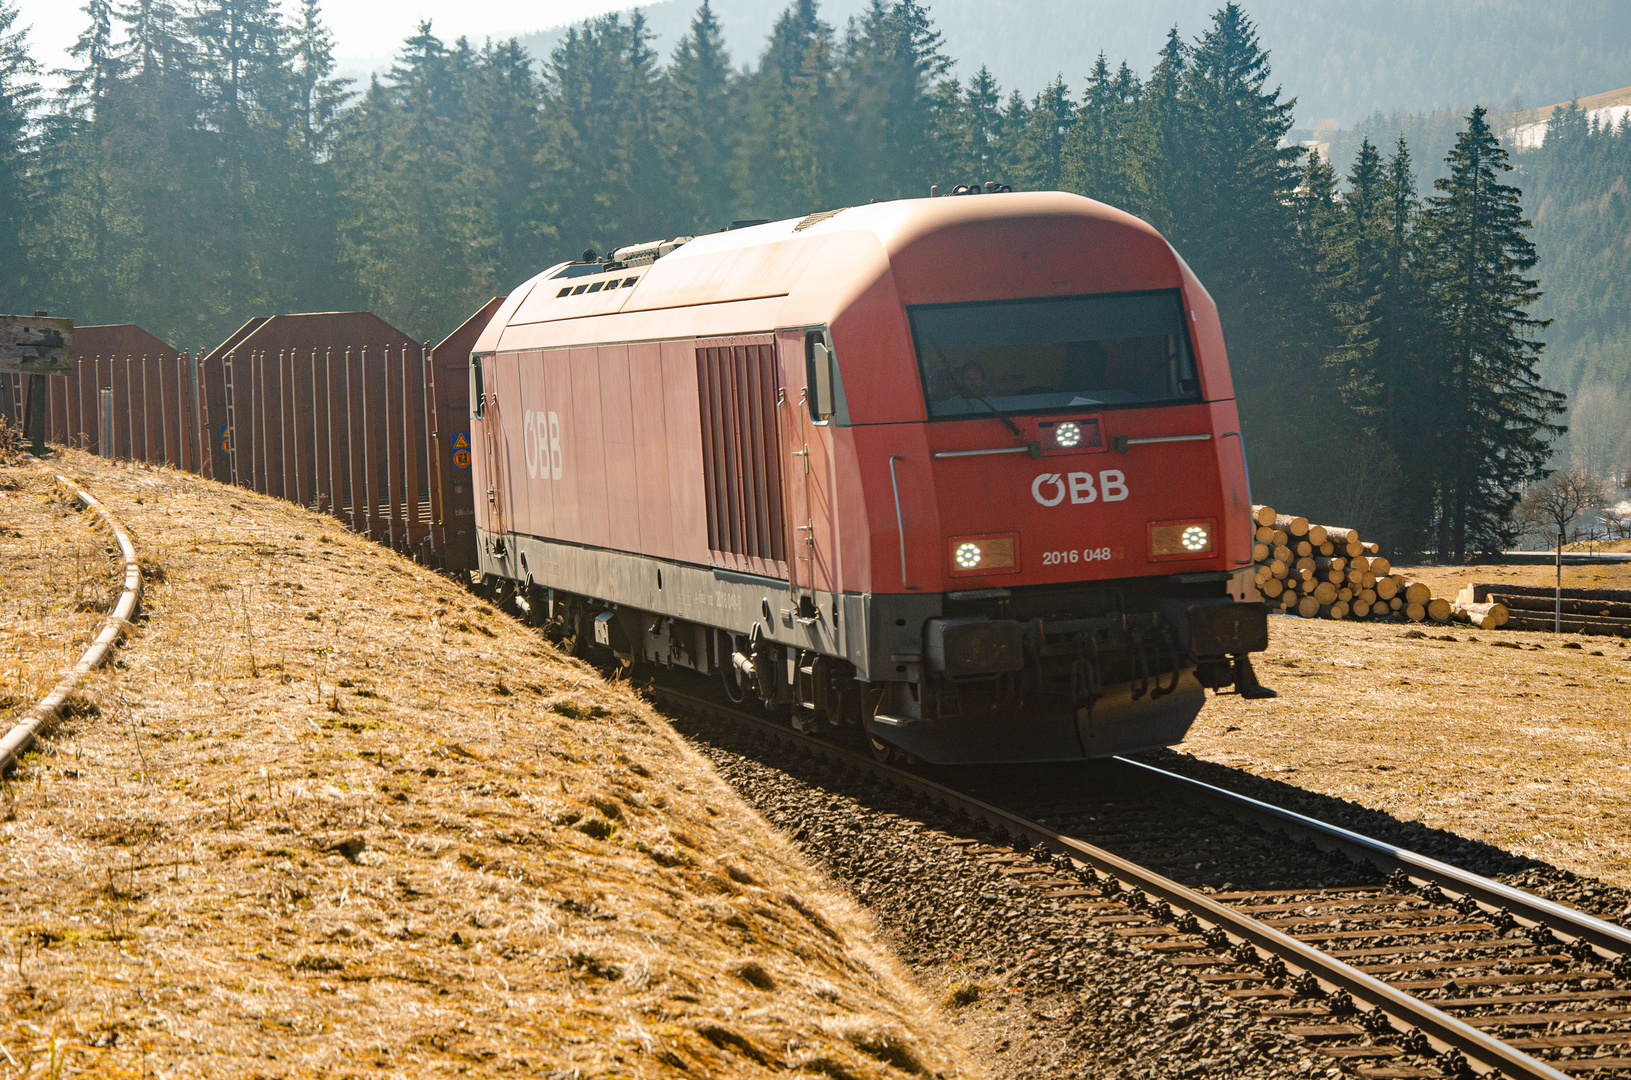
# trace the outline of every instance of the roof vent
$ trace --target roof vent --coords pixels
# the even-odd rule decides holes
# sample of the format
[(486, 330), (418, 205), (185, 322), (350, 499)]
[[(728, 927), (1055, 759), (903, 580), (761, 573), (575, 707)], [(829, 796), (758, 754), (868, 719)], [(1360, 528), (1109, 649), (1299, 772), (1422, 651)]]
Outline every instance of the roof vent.
[(797, 233), (831, 218), (842, 212), (845, 207), (810, 214), (798, 222), (791, 231)]

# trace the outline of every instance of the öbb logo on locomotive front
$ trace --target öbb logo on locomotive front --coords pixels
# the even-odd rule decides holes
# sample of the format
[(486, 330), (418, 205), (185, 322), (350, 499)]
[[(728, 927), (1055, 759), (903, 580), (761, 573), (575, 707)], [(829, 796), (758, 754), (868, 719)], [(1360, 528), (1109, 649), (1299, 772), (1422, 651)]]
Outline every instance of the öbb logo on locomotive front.
[[(1129, 495), (1124, 474), (1118, 470), (1104, 470), (1099, 473), (1099, 486), (1095, 489), (1093, 473), (1072, 471), (1067, 478), (1058, 473), (1039, 474), (1032, 483), (1031, 492), (1034, 499), (1044, 507), (1058, 506), (1066, 499), (1067, 490), (1071, 504), (1090, 504), (1101, 498), (1106, 503), (1124, 501)], [(1050, 486), (1052, 494), (1044, 496), (1044, 488)]]

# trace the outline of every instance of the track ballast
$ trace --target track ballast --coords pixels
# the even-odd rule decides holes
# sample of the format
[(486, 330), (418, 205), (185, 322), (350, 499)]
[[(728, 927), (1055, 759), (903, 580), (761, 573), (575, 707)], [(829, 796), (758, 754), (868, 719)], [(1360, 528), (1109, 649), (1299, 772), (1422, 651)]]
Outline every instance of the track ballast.
[[(696, 692), (665, 684), (652, 692), (675, 708), (742, 725), (824, 771), (834, 790), (862, 790), (890, 805), (879, 824), (916, 817), (958, 836), (967, 854), (993, 864), (1036, 897), (1163, 960), (1172, 969), (1253, 1010), (1334, 1066), (1373, 1078), (1497, 1075), (1535, 1078), (1631, 1076), (1631, 932), (1540, 897), (1326, 823), (1131, 761), (1035, 771), (984, 770), (977, 779), (957, 770), (903, 770)], [(1065, 958), (1048, 970), (1064, 989), (1079, 986), (1077, 959)], [(1191, 887), (1183, 881), (1216, 880), (1221, 872), (1240, 881)]]

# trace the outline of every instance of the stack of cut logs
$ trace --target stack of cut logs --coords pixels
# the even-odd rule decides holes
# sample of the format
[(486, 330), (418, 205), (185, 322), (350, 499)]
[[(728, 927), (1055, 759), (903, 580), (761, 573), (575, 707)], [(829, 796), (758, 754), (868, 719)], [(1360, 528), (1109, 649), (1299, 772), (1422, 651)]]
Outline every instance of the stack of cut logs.
[(1271, 507), (1254, 506), (1256, 586), (1272, 612), (1275, 608), (1307, 618), (1374, 619), (1445, 622), (1455, 618), (1489, 629), (1504, 623), (1507, 609), (1498, 604), (1452, 604), (1449, 600), (1433, 597), (1429, 585), (1395, 572), (1376, 544), (1362, 541), (1354, 529), (1311, 524), (1306, 518), (1278, 513)]

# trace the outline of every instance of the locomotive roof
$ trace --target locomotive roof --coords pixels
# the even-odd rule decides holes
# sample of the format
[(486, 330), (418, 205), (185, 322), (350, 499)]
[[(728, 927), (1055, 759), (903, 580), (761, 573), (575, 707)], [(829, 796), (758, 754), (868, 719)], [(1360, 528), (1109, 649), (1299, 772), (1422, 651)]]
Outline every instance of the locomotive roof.
[[(474, 352), (488, 352), (668, 336), (703, 336), (826, 322), (892, 271), (898, 291), (912, 293), (911, 282), (933, 275), (983, 276), (981, 253), (1013, 242), (1005, 224), (1045, 225), (1040, 235), (1068, 233), (1112, 244), (1118, 250), (1172, 265), (1170, 287), (1181, 285), (1178, 257), (1150, 225), (1111, 206), (1070, 193), (1040, 192), (910, 199), (856, 206), (700, 236), (650, 264), (585, 274), (583, 264), (559, 263), (515, 289), (476, 343)], [(649, 319), (617, 319), (617, 331), (594, 317), (643, 313), (669, 312), (662, 332)], [(1123, 288), (1150, 287), (1147, 272)], [(682, 321), (672, 318), (673, 309), (697, 308)], [(901, 255), (914, 247), (920, 256), (902, 261)]]

